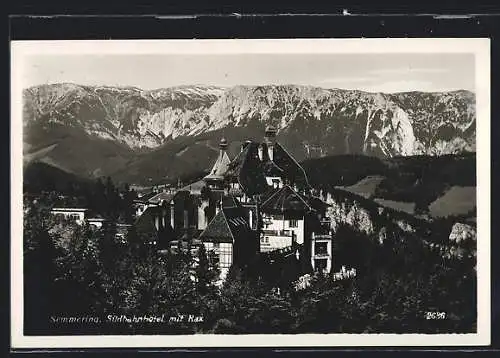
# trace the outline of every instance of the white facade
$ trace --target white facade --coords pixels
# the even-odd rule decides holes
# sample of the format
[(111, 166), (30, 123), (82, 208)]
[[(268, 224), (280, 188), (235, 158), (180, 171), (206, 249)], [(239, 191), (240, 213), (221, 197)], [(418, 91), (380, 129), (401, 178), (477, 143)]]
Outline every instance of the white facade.
[(207, 216), (205, 210), (209, 205), (209, 204), (208, 200), (203, 200), (199, 206), (198, 205), (197, 214), (197, 218), (198, 222), (197, 223), (197, 227), (199, 230), (203, 230), (207, 227), (208, 223)]
[(274, 188), (282, 188), (283, 186), (283, 181), (281, 177), (275, 176), (266, 176), (266, 181), (268, 185)]
[(105, 220), (106, 219), (96, 218), (88, 218), (87, 221), (89, 225), (93, 226), (98, 229), (102, 228), (103, 224)]
[(332, 258), (333, 256), (332, 239), (331, 235), (315, 235), (313, 232), (311, 243), (311, 264), (314, 271), (321, 270), (325, 273), (330, 273), (332, 269)]
[(287, 247), (291, 246), (293, 242), (293, 237), (289, 231), (269, 231), (263, 230), (261, 234), (260, 243), (260, 252), (267, 252)]
[(51, 211), (52, 215), (57, 216), (61, 216), (65, 218), (66, 219), (71, 219), (75, 221), (76, 223), (80, 225), (84, 223), (85, 217), (85, 213), (88, 209), (78, 208), (53, 208)]
[(263, 219), (263, 228), (260, 241), (261, 252), (271, 251), (293, 245), (293, 238), (297, 244), (304, 244), (304, 218), (296, 219), (291, 219), (281, 215), (270, 215), (264, 214)]
[(263, 214), (263, 230), (282, 231), (288, 231), (294, 234), (296, 242), (299, 244), (304, 244), (304, 218), (295, 219), (287, 218), (287, 216), (279, 215), (271, 215)]
[(218, 261), (218, 265), (220, 272), (220, 280), (223, 281), (227, 276), (228, 271), (232, 264), (233, 260), (233, 244), (231, 243), (203, 242), (207, 253), (213, 251), (217, 255)]

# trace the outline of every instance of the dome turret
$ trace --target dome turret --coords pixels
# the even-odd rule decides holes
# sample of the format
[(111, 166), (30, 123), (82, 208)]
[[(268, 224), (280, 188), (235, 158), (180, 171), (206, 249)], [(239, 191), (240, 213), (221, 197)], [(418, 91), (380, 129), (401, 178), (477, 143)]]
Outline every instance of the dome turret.
[(221, 150), (225, 150), (227, 148), (228, 144), (227, 140), (223, 137), (223, 139), (222, 137), (219, 143), (219, 147)]

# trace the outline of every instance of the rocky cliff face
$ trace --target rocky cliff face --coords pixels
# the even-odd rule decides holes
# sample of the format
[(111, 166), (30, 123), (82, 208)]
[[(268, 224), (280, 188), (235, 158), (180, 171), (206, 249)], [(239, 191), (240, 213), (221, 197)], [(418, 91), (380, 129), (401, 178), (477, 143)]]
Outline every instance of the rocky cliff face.
[(339, 190), (333, 190), (319, 194), (329, 206), (325, 215), (330, 219), (333, 232), (335, 233), (340, 225), (347, 225), (362, 233), (371, 237), (381, 245), (388, 240), (403, 240), (410, 237), (419, 237), (429, 249), (437, 251), (445, 258), (455, 257), (459, 258), (476, 256), (476, 228), (466, 224), (458, 222), (449, 227), (435, 227), (440, 224), (424, 220), (378, 205), (372, 201), (356, 195)]
[(24, 124), (27, 130), (35, 123), (46, 128), (51, 125), (58, 124), (83, 130), (87, 135), (122, 143), (133, 149), (146, 148), (156, 148), (178, 137), (195, 136), (219, 129), (232, 128), (262, 128), (271, 123), (277, 127), (279, 137), (300, 160), (308, 156), (357, 153), (389, 157), (397, 155), (429, 154), (433, 155), (475, 150), (475, 97), (473, 93), (462, 91), (442, 93), (428, 93), (414, 92), (395, 94), (369, 93), (358, 91), (320, 88), (307, 86), (240, 86), (229, 88), (222, 88), (206, 86), (186, 86), (147, 91), (131, 87), (94, 87), (71, 84), (56, 84), (33, 87), (24, 90)]

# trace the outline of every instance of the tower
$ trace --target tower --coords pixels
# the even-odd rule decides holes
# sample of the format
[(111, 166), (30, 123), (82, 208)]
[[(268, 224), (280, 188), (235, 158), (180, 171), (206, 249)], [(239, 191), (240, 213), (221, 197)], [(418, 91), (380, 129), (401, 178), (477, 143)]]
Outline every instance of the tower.
[(276, 135), (277, 131), (275, 127), (271, 125), (270, 125), (266, 127), (265, 132), (265, 137), (264, 139), (267, 146), (269, 159), (272, 161), (274, 160), (274, 147), (276, 140)]
[(224, 174), (225, 174), (231, 161), (227, 153), (228, 141), (224, 138), (222, 138), (219, 143), (219, 154), (213, 167), (208, 175), (203, 178), (208, 187), (212, 189), (223, 189)]

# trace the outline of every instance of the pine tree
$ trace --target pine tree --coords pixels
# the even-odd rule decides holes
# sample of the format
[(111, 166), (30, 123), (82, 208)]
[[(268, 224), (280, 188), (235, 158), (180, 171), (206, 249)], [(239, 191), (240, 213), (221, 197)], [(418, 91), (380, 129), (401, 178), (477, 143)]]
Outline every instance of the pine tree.
[(42, 334), (52, 327), (49, 326), (49, 317), (58, 305), (59, 300), (56, 283), (58, 279), (58, 270), (55, 262), (61, 253), (56, 247), (52, 238), (47, 231), (42, 216), (38, 216), (38, 211), (34, 210), (25, 216), (24, 225), (24, 255), (23, 259), (24, 307), (25, 330), (31, 334)]
[(107, 298), (103, 289), (102, 274), (102, 266), (99, 260), (99, 250), (97, 240), (93, 233), (87, 225), (79, 228), (75, 232), (75, 237), (71, 241), (67, 254), (58, 260), (63, 276), (60, 283), (60, 289), (61, 293), (64, 297), (64, 304), (59, 307), (61, 314), (100, 314), (103, 312), (104, 304)]

